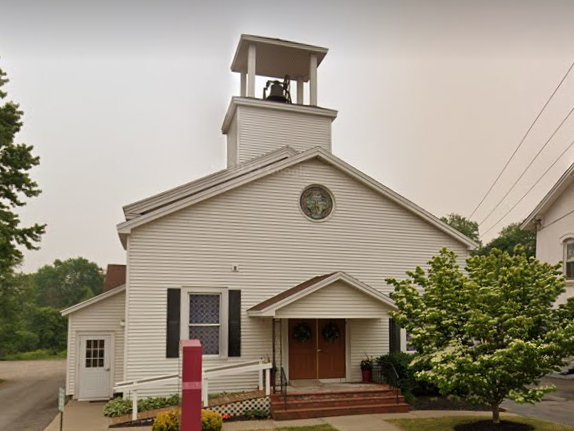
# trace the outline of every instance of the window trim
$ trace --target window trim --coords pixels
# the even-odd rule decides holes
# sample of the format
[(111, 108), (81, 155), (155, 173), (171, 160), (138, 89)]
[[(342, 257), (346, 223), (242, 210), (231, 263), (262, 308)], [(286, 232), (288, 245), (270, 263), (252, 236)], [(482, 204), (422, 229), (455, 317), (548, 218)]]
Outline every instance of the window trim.
[(204, 358), (223, 359), (228, 358), (228, 335), (229, 319), (228, 288), (204, 287), (182, 287), (181, 290), (182, 299), (181, 303), (180, 332), (180, 339), (189, 339), (190, 294), (220, 294), (220, 322), (219, 326), (220, 330), (219, 339), (219, 354), (215, 355), (203, 355)]
[[(563, 240), (563, 271), (567, 281), (574, 281), (574, 276), (569, 278), (567, 275), (567, 264), (569, 261), (567, 259), (567, 254), (568, 246), (570, 245), (574, 246), (574, 238), (570, 237), (569, 237)], [(574, 258), (570, 261), (570, 262), (574, 262)]]

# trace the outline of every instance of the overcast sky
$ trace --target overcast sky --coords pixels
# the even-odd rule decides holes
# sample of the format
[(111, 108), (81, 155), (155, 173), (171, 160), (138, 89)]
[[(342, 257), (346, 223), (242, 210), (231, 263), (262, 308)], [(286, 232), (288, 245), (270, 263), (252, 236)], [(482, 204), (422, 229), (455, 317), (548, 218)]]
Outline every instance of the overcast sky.
[[(574, 59), (574, 2), (542, 1), (295, 1), (146, 1), (138, 0), (58, 1), (0, 0), (0, 65), (12, 80), (6, 90), (25, 112), (24, 126), (17, 141), (33, 144), (42, 164), (32, 172), (43, 192), (23, 209), (23, 221), (49, 224), (39, 251), (27, 252), (23, 271), (32, 271), (57, 259), (82, 256), (101, 264), (126, 262), (115, 228), (123, 219), (122, 206), (225, 167), (225, 140), (220, 128), (231, 96), (239, 93), (239, 77), (228, 70), (240, 35), (244, 33), (280, 38), (328, 47), (329, 53), (319, 69), (319, 105), (340, 111), (333, 125), (333, 153), (438, 216), (453, 212), (470, 215), (545, 102)], [(494, 207), (574, 104), (574, 71), (529, 137), (497, 187), (475, 216), (478, 222)], [(539, 177), (574, 138), (574, 118), (567, 122), (516, 189), (481, 227), (482, 233), (500, 218)], [(522, 220), (574, 160), (574, 148), (506, 219), (484, 236), (487, 241), (505, 224)]]

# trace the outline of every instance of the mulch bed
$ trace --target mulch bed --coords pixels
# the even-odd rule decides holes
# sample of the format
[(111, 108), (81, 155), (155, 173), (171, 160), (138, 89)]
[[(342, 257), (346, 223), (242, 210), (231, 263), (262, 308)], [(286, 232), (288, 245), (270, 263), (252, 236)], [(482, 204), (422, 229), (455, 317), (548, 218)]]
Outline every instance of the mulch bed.
[(471, 404), (463, 400), (457, 400), (441, 396), (419, 396), (413, 404), (411, 404), (411, 410), (435, 410), (478, 411), (489, 411), (492, 409), (488, 406), (484, 406)]
[(493, 424), (491, 420), (480, 420), (482, 421), (477, 421), (460, 424), (455, 426), (454, 429), (457, 431), (531, 431), (535, 430), (535, 427), (531, 425), (504, 420), (501, 420), (499, 424)]

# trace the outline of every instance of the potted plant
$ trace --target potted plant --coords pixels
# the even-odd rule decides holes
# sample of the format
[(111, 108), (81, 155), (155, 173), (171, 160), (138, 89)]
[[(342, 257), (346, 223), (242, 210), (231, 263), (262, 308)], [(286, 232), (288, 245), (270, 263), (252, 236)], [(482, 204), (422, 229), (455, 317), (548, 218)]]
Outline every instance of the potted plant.
[(366, 358), (362, 360), (360, 365), (362, 374), (362, 382), (365, 383), (371, 383), (372, 381), (372, 377), (373, 359), (368, 356), (366, 356)]

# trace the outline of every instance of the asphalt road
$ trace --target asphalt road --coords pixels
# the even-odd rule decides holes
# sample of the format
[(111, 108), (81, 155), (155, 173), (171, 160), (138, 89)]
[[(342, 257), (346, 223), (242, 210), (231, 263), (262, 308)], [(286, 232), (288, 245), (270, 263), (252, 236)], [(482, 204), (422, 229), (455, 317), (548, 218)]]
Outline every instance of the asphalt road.
[(65, 378), (65, 360), (51, 360), (47, 361), (0, 361), (0, 379), (7, 380), (0, 384), (0, 431), (43, 431), (58, 413), (57, 403), (59, 386), (64, 386)]
[(545, 396), (543, 401), (534, 405), (526, 404), (518, 404), (511, 401), (507, 400), (501, 405), (510, 412), (524, 416), (533, 417), (564, 424), (574, 426), (574, 379), (562, 379), (546, 377), (542, 379), (542, 384), (552, 384), (556, 386), (557, 391)]

